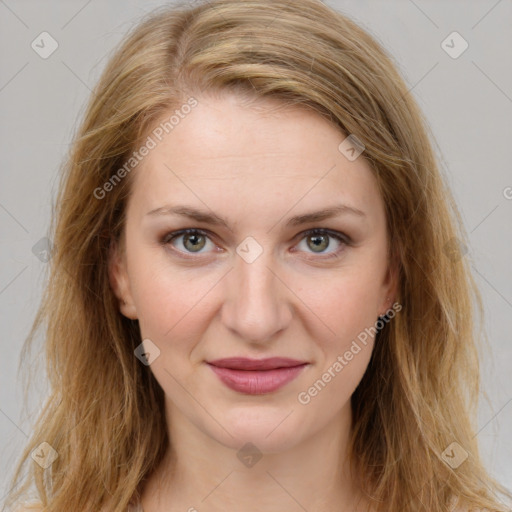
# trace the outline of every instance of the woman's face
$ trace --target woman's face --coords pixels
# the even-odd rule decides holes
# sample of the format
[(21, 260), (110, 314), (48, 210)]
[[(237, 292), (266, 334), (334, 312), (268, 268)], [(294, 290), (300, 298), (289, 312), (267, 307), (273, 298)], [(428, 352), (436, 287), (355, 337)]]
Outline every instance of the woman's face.
[[(126, 317), (139, 320), (143, 349), (149, 353), (150, 369), (165, 392), (168, 420), (179, 417), (195, 426), (201, 433), (227, 446), (238, 448), (249, 440), (262, 451), (289, 448), (350, 413), (350, 397), (363, 376), (375, 341), (367, 331), (392, 304), (395, 274), (388, 273), (385, 208), (370, 168), (363, 156), (349, 160), (338, 147), (346, 137), (316, 113), (297, 109), (268, 113), (243, 106), (235, 95), (197, 97), (198, 103), (144, 158), (133, 172), (134, 183), (127, 209), (124, 253), (111, 261), (111, 283), (118, 297), (126, 303), (119, 306)], [(210, 362), (224, 358), (264, 359), (273, 357), (291, 358), (305, 365), (285, 370), (215, 370)], [(186, 228), (197, 231), (187, 234), (177, 233)], [(360, 341), (366, 331), (366, 345)], [(267, 101), (268, 108), (279, 104)]]

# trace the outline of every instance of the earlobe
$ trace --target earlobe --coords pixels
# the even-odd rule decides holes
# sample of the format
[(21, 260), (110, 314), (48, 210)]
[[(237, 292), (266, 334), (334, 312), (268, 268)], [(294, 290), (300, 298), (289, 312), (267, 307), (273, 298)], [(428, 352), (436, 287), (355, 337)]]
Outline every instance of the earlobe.
[(117, 242), (112, 241), (109, 252), (108, 270), (109, 281), (112, 291), (119, 301), (119, 311), (126, 317), (134, 320), (138, 318), (136, 310), (131, 293), (129, 278), (126, 266), (126, 260), (122, 256)]

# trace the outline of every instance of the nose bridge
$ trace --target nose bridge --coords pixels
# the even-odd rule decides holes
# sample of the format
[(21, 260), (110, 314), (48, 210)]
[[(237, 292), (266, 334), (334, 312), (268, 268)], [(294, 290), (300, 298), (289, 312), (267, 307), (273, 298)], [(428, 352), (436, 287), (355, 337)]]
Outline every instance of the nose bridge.
[[(236, 255), (233, 271), (228, 274), (228, 296), (225, 301), (223, 319), (226, 326), (235, 331), (243, 339), (255, 342), (268, 340), (284, 327), (291, 317), (286, 301), (286, 297), (279, 279), (275, 275), (275, 266), (273, 262), (273, 256), (270, 251), (263, 251), (256, 259), (246, 258)], [(239, 249), (245, 247), (241, 243)]]

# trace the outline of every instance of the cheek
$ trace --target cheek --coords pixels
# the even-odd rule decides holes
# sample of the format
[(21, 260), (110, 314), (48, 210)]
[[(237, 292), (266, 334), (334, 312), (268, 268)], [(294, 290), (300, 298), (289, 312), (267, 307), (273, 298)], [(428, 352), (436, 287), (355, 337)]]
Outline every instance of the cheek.
[(205, 270), (203, 277), (198, 278), (196, 269), (177, 269), (167, 262), (164, 255), (158, 254), (159, 248), (154, 251), (133, 251), (130, 263), (130, 278), (133, 299), (136, 307), (142, 336), (165, 343), (167, 340), (178, 339), (182, 340), (192, 336), (194, 332), (201, 332), (209, 316), (208, 293), (214, 286), (219, 277)]
[(375, 281), (370, 273), (347, 271), (343, 269), (334, 278), (331, 274), (330, 279), (315, 280), (315, 286), (308, 291), (304, 281), (300, 296), (311, 310), (327, 328), (317, 332), (313, 339), (319, 351), (315, 370), (306, 385), (297, 397), (299, 403), (306, 406), (305, 411), (318, 410), (318, 418), (325, 416), (331, 417), (347, 404), (352, 394), (361, 380), (367, 368), (373, 349), (375, 332), (372, 328), (377, 320), (374, 307), (376, 290)]
[(362, 332), (367, 328), (374, 326), (378, 316), (377, 309), (377, 298), (378, 286), (377, 273), (368, 267), (346, 266), (323, 276), (319, 275), (316, 279), (301, 277), (299, 290), (297, 294), (311, 312), (319, 318), (326, 327), (323, 342), (329, 350), (336, 350), (340, 351)]

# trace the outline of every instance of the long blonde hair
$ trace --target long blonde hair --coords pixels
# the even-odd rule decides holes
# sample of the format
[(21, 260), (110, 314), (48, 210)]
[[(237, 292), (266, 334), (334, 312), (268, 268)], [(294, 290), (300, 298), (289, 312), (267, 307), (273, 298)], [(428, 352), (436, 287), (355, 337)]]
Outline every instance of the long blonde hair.
[[(153, 12), (133, 29), (110, 59), (92, 95), (63, 170), (50, 234), (55, 246), (43, 299), (22, 353), (21, 366), (37, 332), (43, 325), (50, 392), (15, 472), (8, 504), (15, 504), (33, 486), (46, 512), (91, 511), (122, 511), (141, 495), (143, 483), (161, 462), (170, 444), (165, 421), (163, 391), (151, 373), (133, 354), (141, 340), (138, 322), (122, 316), (108, 281), (109, 249), (123, 232), (125, 207), (135, 169), (99, 194), (164, 115), (205, 91), (232, 91), (256, 98), (277, 98), (284, 104), (315, 110), (345, 134), (352, 134), (365, 144), (364, 157), (368, 159), (385, 203), (390, 242), (399, 259), (400, 284), (397, 299), (404, 309), (379, 332), (369, 367), (352, 397), (353, 421), (350, 455), (356, 477), (377, 511), (445, 512), (454, 498), (467, 506), (502, 512), (508, 510), (495, 495), (508, 491), (488, 476), (479, 457), (474, 423), (479, 389), (478, 343), (482, 338), (482, 302), (463, 249), (469, 243), (461, 219), (432, 149), (433, 138), (420, 111), (390, 56), (369, 34), (346, 17), (315, 0), (211, 0), (194, 6), (174, 5)], [(59, 454), (47, 470), (32, 462), (31, 453), (45, 441)], [(457, 468), (448, 463), (454, 452), (468, 456)]]

